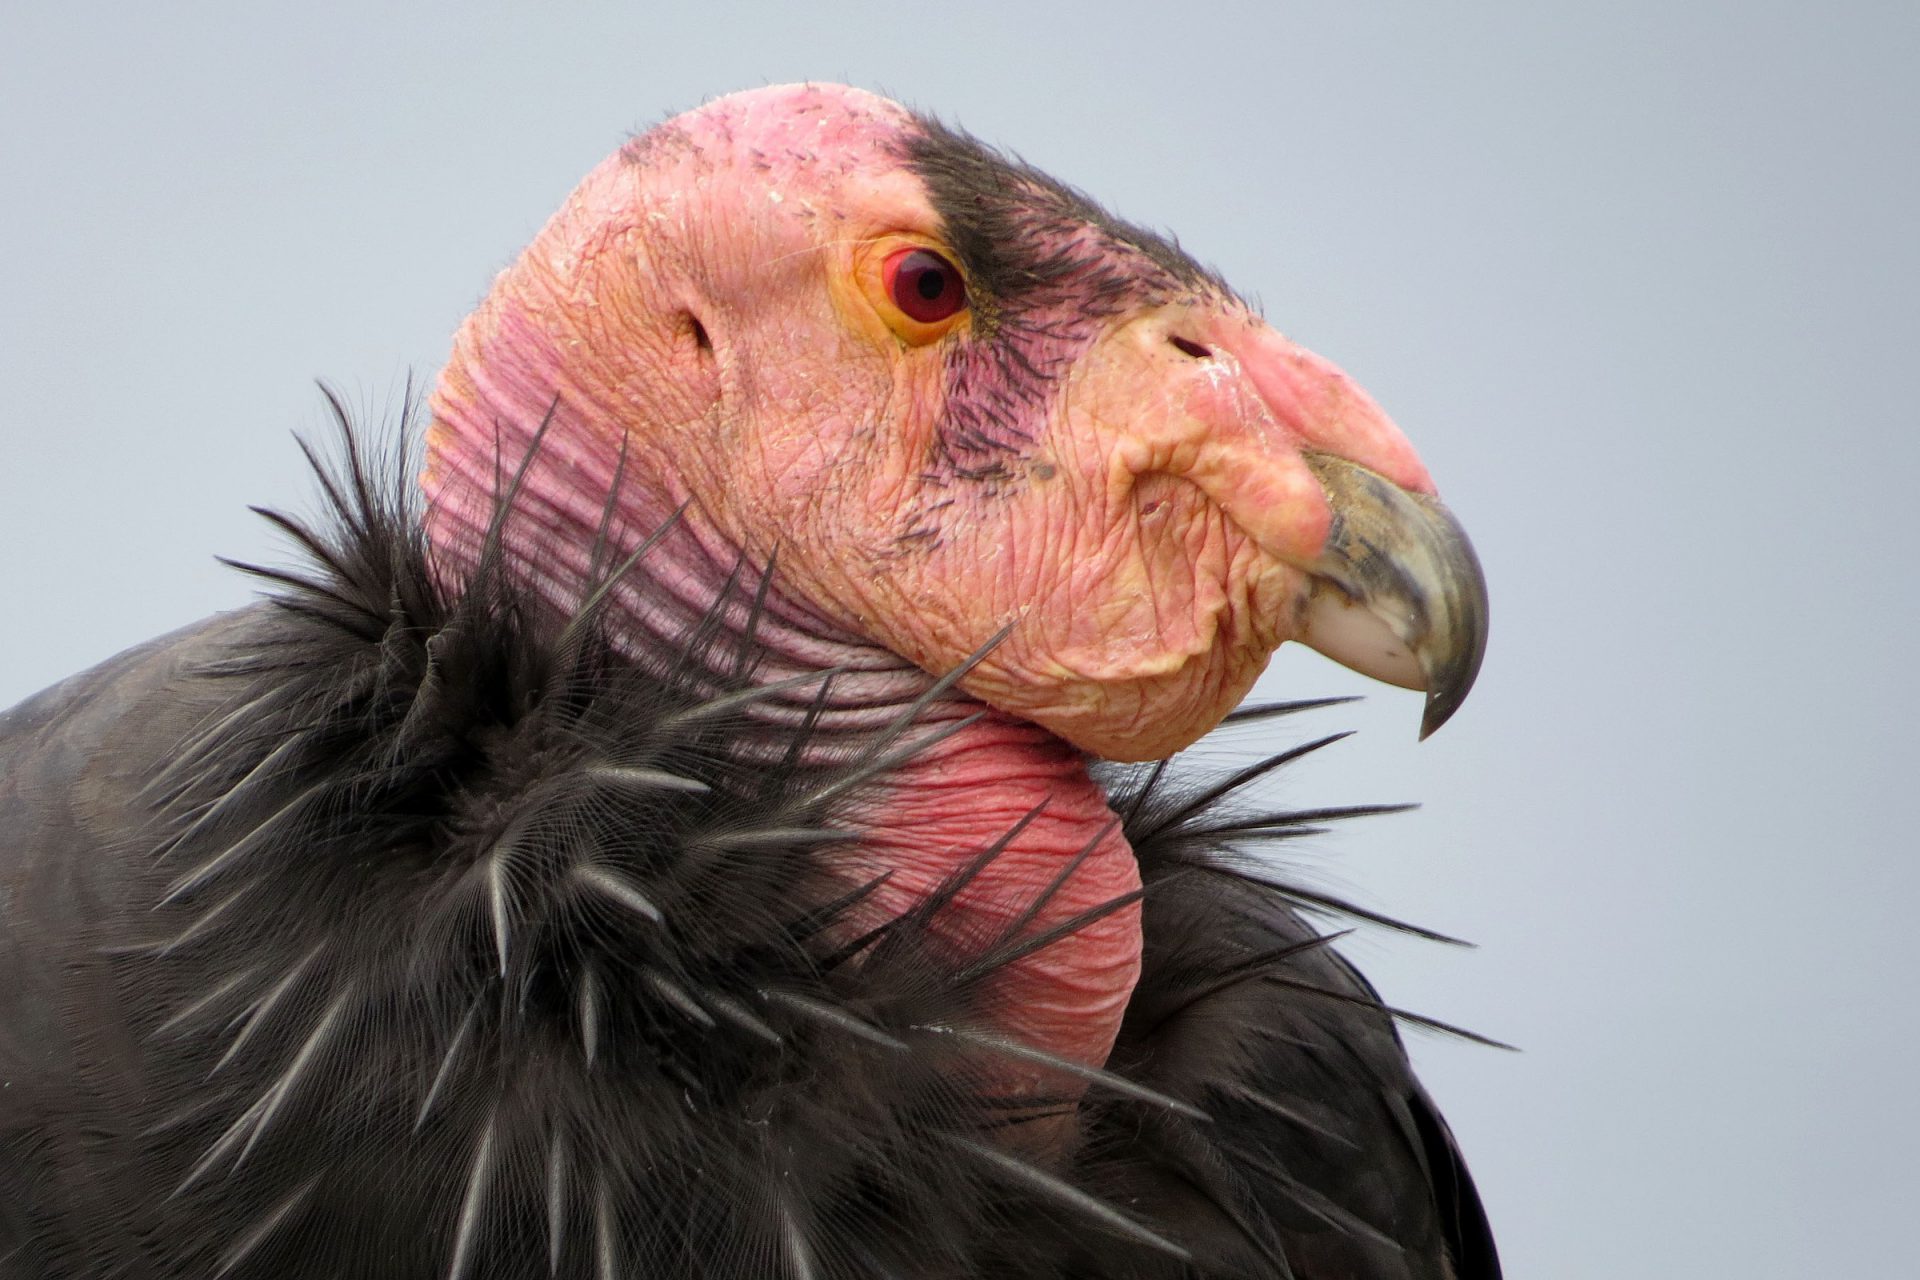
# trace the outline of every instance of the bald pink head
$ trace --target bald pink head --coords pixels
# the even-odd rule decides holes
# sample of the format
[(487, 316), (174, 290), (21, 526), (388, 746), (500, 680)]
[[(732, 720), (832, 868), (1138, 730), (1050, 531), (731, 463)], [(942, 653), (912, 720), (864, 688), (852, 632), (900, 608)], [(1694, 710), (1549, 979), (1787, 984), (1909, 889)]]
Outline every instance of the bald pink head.
[[(591, 173), (461, 331), (435, 399), (427, 488), (451, 524), (474, 524), (491, 491), (499, 446), (514, 457), (547, 413), (556, 421), (529, 480), (562, 559), (568, 524), (599, 513), (614, 462), (626, 451), (631, 523), (639, 529), (683, 504), (713, 554), (779, 555), (782, 589), (833, 633), (876, 645), (935, 673), (952, 668), (1008, 623), (1012, 634), (965, 682), (973, 694), (1109, 757), (1150, 758), (1190, 742), (1233, 706), (1293, 627), (1330, 522), (1326, 498), (1302, 451), (1344, 456), (1410, 490), (1432, 485), (1405, 438), (1344, 374), (1270, 330), (1219, 280), (1164, 240), (1114, 220), (1077, 193), (883, 99), (848, 87), (804, 85), (725, 97), (638, 137)], [(941, 324), (919, 325), (887, 294), (887, 261), (912, 247), (934, 252), (964, 280), (966, 306)]]

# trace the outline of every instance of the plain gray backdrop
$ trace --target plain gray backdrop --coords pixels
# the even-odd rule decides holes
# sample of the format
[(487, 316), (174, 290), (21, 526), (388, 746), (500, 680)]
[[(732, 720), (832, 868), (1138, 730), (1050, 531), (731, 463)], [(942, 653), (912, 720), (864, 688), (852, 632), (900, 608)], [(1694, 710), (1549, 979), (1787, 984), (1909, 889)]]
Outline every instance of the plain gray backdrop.
[(1920, 262), (1920, 5), (1866, 3), (842, 5), (10, 4), (0, 11), (0, 706), (142, 638), (249, 599), (252, 587), (211, 558), (278, 554), (249, 502), (301, 506), (313, 493), (289, 434), (322, 428), (316, 376), (378, 413), (410, 371), (430, 379), (460, 318), (584, 172), (628, 132), (731, 89), (805, 78), (857, 82), (955, 120), (1181, 240), (1263, 304), (1272, 322), (1359, 376), (1412, 436), (1479, 545), (1493, 587), (1494, 635), (1479, 689), (1451, 726), (1416, 746), (1417, 696), (1369, 687), (1310, 653), (1283, 652), (1260, 690), (1276, 697), (1370, 691), (1367, 703), (1203, 749), (1225, 760), (1350, 724), (1364, 732), (1288, 776), (1280, 794), (1301, 804), (1422, 799), (1421, 812), (1352, 825), (1291, 856), (1317, 882), (1481, 944), (1469, 952), (1363, 931), (1348, 945), (1392, 1001), (1517, 1043), (1517, 1055), (1415, 1034), (1411, 1047), (1469, 1154), (1515, 1278), (1910, 1276), (1920, 1134), (1914, 660)]

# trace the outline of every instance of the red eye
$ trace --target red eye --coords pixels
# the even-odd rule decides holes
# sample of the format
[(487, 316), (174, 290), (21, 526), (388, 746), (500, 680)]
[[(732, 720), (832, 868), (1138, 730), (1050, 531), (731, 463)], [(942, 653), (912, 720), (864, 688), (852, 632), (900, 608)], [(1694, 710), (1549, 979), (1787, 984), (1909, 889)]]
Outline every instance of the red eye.
[(913, 320), (923, 323), (936, 323), (947, 319), (964, 309), (967, 303), (965, 284), (958, 269), (938, 253), (922, 248), (903, 248), (891, 254), (884, 263), (882, 277), (888, 295), (897, 307)]

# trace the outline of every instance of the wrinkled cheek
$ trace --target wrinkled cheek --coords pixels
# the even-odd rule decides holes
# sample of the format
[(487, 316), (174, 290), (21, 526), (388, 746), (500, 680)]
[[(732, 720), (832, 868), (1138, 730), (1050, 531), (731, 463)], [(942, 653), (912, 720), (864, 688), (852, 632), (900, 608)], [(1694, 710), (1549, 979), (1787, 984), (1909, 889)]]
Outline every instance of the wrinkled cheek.
[(1235, 589), (1233, 539), (1219, 511), (1193, 486), (1171, 475), (1143, 476), (1129, 495), (1131, 510), (1122, 513), (1098, 555), (1069, 563), (1063, 610), (1057, 620), (1061, 663), (1096, 681), (1113, 682), (1161, 677), (1176, 672), (1230, 638), (1219, 631)]
[(1017, 622), (1010, 637), (963, 687), (1001, 708), (1039, 723), (1086, 750), (1116, 760), (1146, 760), (1180, 749), (1212, 728), (1257, 678), (1285, 623), (1287, 582), (1249, 538), (1191, 483), (1167, 473), (1125, 479), (1113, 492), (1072, 502), (1032, 503), (1029, 512), (1051, 509), (1056, 522), (1027, 531), (1011, 525), (988, 556), (976, 557), (955, 598)]

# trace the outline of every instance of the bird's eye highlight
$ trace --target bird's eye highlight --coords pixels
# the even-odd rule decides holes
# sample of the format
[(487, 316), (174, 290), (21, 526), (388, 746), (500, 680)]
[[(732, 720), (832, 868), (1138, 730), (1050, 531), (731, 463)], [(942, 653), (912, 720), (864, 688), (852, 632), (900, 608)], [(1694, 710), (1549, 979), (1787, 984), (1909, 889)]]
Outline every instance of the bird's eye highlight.
[(883, 265), (882, 278), (888, 297), (907, 317), (924, 324), (938, 323), (956, 315), (967, 306), (966, 285), (958, 268), (938, 253), (922, 247), (904, 247), (890, 254)]

